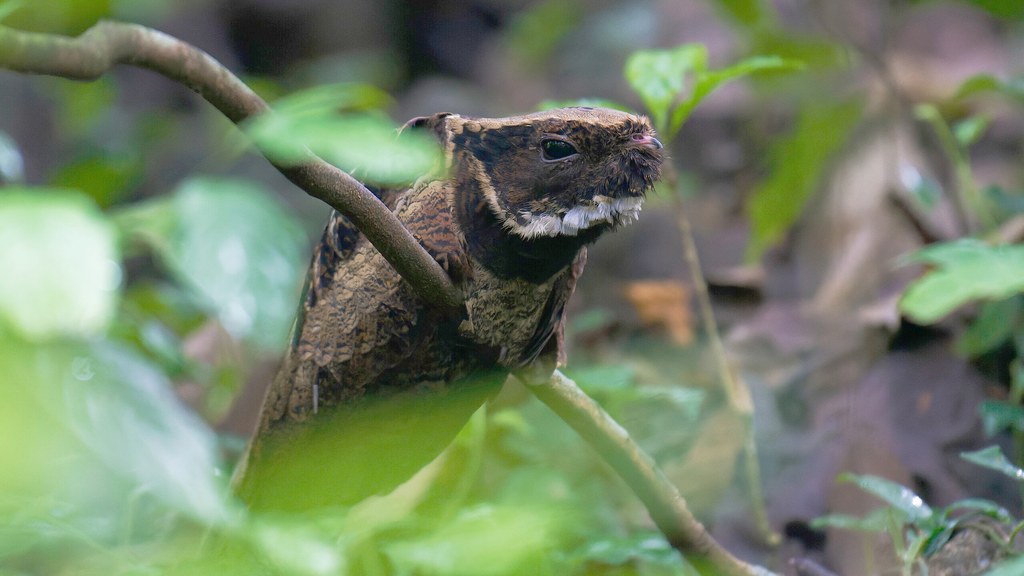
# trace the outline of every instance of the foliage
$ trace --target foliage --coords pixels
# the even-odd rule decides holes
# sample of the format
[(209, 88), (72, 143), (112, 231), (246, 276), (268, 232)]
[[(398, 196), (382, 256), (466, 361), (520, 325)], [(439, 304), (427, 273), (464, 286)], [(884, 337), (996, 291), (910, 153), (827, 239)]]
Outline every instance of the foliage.
[[(989, 518), (1009, 528), (1011, 535), (1006, 541), (997, 542), (1004, 548), (1009, 549), (1016, 534), (1023, 524), (1002, 507), (985, 499), (963, 499), (939, 509), (930, 507), (921, 497), (902, 485), (877, 476), (844, 474), (838, 480), (855, 484), (861, 489), (877, 497), (888, 504), (860, 518), (839, 514), (824, 516), (814, 520), (811, 525), (817, 529), (829, 527), (868, 532), (888, 534), (903, 565), (903, 575), (912, 574), (914, 566), (922, 564), (924, 559), (940, 550), (959, 528), (967, 525), (979, 517)], [(965, 460), (1000, 472), (1018, 481), (1024, 481), (1024, 471), (1010, 464), (996, 445), (982, 450), (960, 454)]]
[(396, 138), (394, 125), (384, 116), (372, 110), (387, 103), (389, 98), (378, 90), (364, 85), (319, 86), (278, 100), (274, 106), (275, 114), (260, 116), (250, 123), (247, 132), (257, 146), (272, 160), (286, 165), (302, 163), (310, 150), (322, 158), (366, 181), (386, 185), (394, 185), (410, 182), (433, 168), (439, 160), (439, 150), (432, 136), (410, 131)]
[(901, 301), (901, 308), (911, 319), (924, 324), (933, 323), (967, 302), (982, 299), (1003, 300), (1024, 290), (1024, 246), (991, 246), (973, 239), (965, 239), (930, 246), (911, 256), (910, 261), (925, 263), (933, 267), (931, 271), (908, 287)]
[(751, 239), (747, 248), (747, 261), (753, 261), (760, 257), (763, 251), (780, 240), (785, 232), (796, 222), (806, 204), (816, 191), (830, 159), (844, 145), (862, 113), (862, 104), (854, 101), (845, 103), (809, 106), (802, 111), (793, 132), (773, 145), (768, 152), (768, 163), (773, 169), (770, 176), (757, 186), (747, 206), (752, 229)]
[(775, 56), (757, 56), (745, 59), (729, 67), (718, 70), (708, 70), (708, 56), (706, 47), (698, 44), (684, 44), (670, 50), (646, 50), (633, 53), (627, 61), (624, 74), (629, 84), (640, 97), (651, 116), (656, 129), (666, 142), (671, 141), (698, 104), (714, 91), (730, 82), (758, 72), (798, 69), (800, 63)]

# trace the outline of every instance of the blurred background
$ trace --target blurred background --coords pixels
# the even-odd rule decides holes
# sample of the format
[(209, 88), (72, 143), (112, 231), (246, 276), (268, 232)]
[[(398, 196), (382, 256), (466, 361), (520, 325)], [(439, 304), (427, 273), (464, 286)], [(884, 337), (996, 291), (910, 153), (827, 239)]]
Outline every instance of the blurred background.
[[(672, 169), (636, 224), (599, 240), (571, 305), (569, 374), (606, 407), (659, 462), (715, 536), (742, 558), (791, 574), (790, 558), (810, 558), (841, 574), (887, 573), (912, 557), (866, 520), (853, 532), (820, 517), (863, 518), (891, 501), (835, 479), (842, 473), (884, 477), (909, 489), (937, 510), (971, 496), (1020, 516), (1019, 485), (993, 467), (965, 461), (959, 454), (1000, 445), (1014, 467), (1024, 456), (1024, 373), (1018, 358), (1024, 348), (1023, 257), (1015, 245), (1024, 233), (1024, 4), (1007, 0), (825, 2), (817, 0), (425, 0), (59, 0), (11, 6), (5, 27), (75, 36), (103, 17), (149, 25), (206, 50), (272, 103), (322, 86), (337, 91), (337, 114), (371, 111), (396, 123), (440, 111), (494, 118), (587, 98), (650, 114), (643, 90), (623, 75), (632, 54), (692, 44), (706, 47), (707, 69), (693, 70), (677, 99), (686, 99), (698, 75), (758, 56), (776, 56), (793, 65), (756, 72), (725, 85), (702, 101), (678, 131), (664, 130)], [(247, 518), (225, 492), (225, 481), (256, 420), (262, 396), (285, 347), (311, 245), (318, 240), (330, 209), (294, 188), (249, 146), (246, 136), (188, 89), (145, 70), (121, 67), (89, 84), (0, 72), (0, 209), (0, 540), (0, 574), (63, 574), (131, 572), (337, 574), (689, 574), (692, 567), (659, 536), (637, 502), (571, 431), (522, 390), (506, 389), (487, 414), (472, 421), (437, 471), (420, 476), (407, 499), (306, 517)], [(935, 535), (936, 548), (954, 536), (954, 523), (913, 524), (914, 513), (895, 507), (911, 533)], [(691, 227), (706, 284), (685, 255)], [(335, 135), (350, 146), (377, 141), (355, 129)], [(708, 323), (702, 290), (713, 303), (715, 326)]]

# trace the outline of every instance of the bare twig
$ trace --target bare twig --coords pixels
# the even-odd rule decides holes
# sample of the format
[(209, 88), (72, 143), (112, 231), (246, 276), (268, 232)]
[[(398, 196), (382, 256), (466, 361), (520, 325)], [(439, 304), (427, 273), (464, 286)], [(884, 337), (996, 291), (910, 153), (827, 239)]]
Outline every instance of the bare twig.
[(628, 433), (570, 379), (556, 370), (550, 379), (527, 382), (527, 386), (538, 398), (576, 431), (623, 479), (644, 504), (655, 524), (671, 545), (679, 551), (704, 574), (732, 576), (771, 576), (773, 573), (764, 568), (748, 564), (736, 558), (718, 544), (689, 510), (685, 500), (652, 459), (632, 439)]
[(674, 194), (673, 207), (681, 237), (684, 259), (692, 274), (697, 303), (719, 373), (719, 377), (730, 407), (745, 423), (744, 464), (747, 490), (759, 535), (765, 543), (776, 547), (781, 541), (781, 536), (773, 529), (767, 516), (762, 486), (762, 482), (753, 427), (753, 403), (747, 384), (736, 375), (728, 359), (717, 324), (711, 302), (707, 282), (704, 276), (691, 225), (678, 189), (678, 179), (675, 171), (669, 171), (668, 183)]
[[(101, 21), (77, 38), (71, 38), (19, 31), (0, 26), (0, 67), (24, 73), (41, 74), (86, 81), (95, 80), (118, 64), (132, 65), (154, 71), (186, 86), (196, 92), (236, 124), (270, 111), (268, 104), (235, 76), (209, 55), (195, 47), (156, 30), (133, 24)], [(296, 165), (272, 164), (293, 183), (308, 194), (325, 202), (349, 218), (425, 301), (442, 309), (454, 312), (462, 307), (462, 295), (439, 265), (418, 243), (395, 216), (373, 193), (347, 173), (327, 163), (310, 152), (303, 163)]]

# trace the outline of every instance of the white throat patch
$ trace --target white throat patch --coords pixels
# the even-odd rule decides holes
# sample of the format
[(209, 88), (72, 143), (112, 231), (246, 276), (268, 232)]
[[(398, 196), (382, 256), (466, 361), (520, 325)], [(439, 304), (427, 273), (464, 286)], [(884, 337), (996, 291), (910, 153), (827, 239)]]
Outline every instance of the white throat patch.
[(559, 235), (574, 236), (579, 232), (600, 223), (607, 223), (615, 225), (624, 225), (632, 223), (637, 219), (644, 200), (642, 196), (615, 198), (604, 196), (596, 196), (586, 205), (577, 205), (563, 215), (535, 214), (528, 212), (520, 212), (519, 217), (527, 223), (522, 225), (510, 221), (505, 224), (519, 235), (527, 239), (542, 237), (554, 237)]

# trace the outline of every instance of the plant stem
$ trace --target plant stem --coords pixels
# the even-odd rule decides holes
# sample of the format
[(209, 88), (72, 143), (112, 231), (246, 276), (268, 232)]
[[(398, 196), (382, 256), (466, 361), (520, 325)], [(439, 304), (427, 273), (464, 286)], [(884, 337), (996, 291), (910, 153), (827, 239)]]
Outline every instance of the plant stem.
[(728, 360), (714, 314), (706, 280), (704, 276), (691, 225), (678, 186), (678, 177), (674, 170), (670, 168), (666, 179), (673, 194), (673, 207), (681, 236), (684, 260), (692, 275), (697, 303), (717, 366), (721, 384), (732, 410), (742, 418), (745, 427), (744, 460), (748, 494), (754, 513), (754, 518), (759, 534), (765, 543), (776, 547), (781, 541), (781, 537), (771, 526), (766, 513), (753, 424), (753, 405), (749, 390), (744, 382), (736, 376)]
[[(48, 75), (83, 81), (94, 81), (119, 63), (149, 69), (186, 86), (197, 93), (237, 125), (257, 115), (270, 113), (270, 106), (245, 84), (213, 58), (198, 48), (156, 30), (133, 24), (101, 21), (76, 38), (20, 31), (0, 26), (0, 68), (26, 73)], [(391, 211), (368, 189), (348, 174), (309, 152), (301, 164), (285, 165), (271, 162), (277, 170), (306, 193), (323, 201), (347, 216), (426, 302), (453, 313), (463, 309), (462, 295), (438, 263), (425, 251)]]
[(671, 545), (679, 551), (704, 574), (731, 576), (771, 576), (773, 573), (764, 568), (746, 563), (733, 556), (718, 544), (690, 511), (685, 500), (652, 459), (632, 439), (627, 432), (569, 378), (556, 370), (548, 380), (526, 382), (528, 389), (577, 432), (626, 483), (643, 503), (655, 524)]

